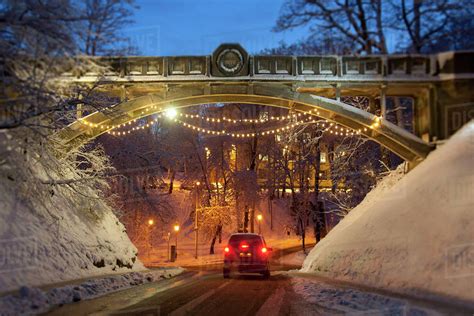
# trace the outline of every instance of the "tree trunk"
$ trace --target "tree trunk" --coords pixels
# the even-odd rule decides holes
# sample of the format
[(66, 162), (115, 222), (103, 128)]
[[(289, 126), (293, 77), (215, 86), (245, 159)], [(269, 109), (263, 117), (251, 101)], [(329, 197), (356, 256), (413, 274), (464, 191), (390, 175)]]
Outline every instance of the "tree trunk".
[(314, 235), (317, 243), (321, 238), (321, 232), (320, 225), (318, 225), (320, 217), (319, 200), (319, 187), (320, 175), (319, 177), (320, 170), (320, 166), (321, 152), (320, 143), (319, 140), (316, 146), (316, 151), (314, 167), (315, 172), (314, 189), (314, 197), (312, 205), (312, 215)]
[(314, 204), (310, 204), (313, 212), (313, 214), (314, 234), (316, 242), (317, 244), (326, 234), (326, 224), (325, 211), (323, 207), (322, 202), (319, 201)]
[(252, 206), (250, 210), (250, 229), (251, 233), (254, 233), (255, 231), (255, 203), (252, 203)]
[(415, 51), (416, 53), (420, 53), (422, 48), (421, 37), (421, 25), (420, 21), (421, 19), (420, 12), (421, 0), (413, 0), (413, 9), (414, 21), (415, 47)]
[(218, 236), (219, 238), (219, 244), (223, 243), (222, 242), (222, 225), (220, 225), (221, 229), (220, 228)]
[(244, 225), (243, 229), (246, 234), (248, 231), (249, 214), (248, 206), (246, 204), (244, 211)]
[(305, 232), (303, 220), (300, 216), (299, 218), (300, 230), (302, 241), (302, 249), (304, 254), (306, 254), (305, 239)]
[(217, 237), (221, 234), (222, 229), (222, 225), (220, 224), (218, 225), (217, 226), (216, 231), (211, 241), (210, 250), (210, 254), (214, 254), (215, 253), (214, 248)]
[(175, 175), (175, 171), (173, 168), (171, 171), (170, 181), (168, 194), (172, 194), (173, 190), (173, 187)]

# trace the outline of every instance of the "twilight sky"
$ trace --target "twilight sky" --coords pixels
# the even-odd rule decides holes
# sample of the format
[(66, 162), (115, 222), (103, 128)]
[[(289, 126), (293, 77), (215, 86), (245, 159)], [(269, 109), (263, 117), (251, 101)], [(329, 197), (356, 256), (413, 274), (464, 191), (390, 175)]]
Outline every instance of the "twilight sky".
[(220, 43), (229, 42), (239, 42), (250, 53), (255, 53), (267, 48), (277, 46), (281, 39), (288, 43), (292, 43), (305, 36), (304, 29), (281, 33), (276, 33), (271, 31), (279, 14), (283, 0), (136, 0), (140, 8), (135, 14), (135, 23), (127, 28), (125, 32), (131, 39), (133, 45), (137, 47), (142, 55), (203, 55), (210, 54)]

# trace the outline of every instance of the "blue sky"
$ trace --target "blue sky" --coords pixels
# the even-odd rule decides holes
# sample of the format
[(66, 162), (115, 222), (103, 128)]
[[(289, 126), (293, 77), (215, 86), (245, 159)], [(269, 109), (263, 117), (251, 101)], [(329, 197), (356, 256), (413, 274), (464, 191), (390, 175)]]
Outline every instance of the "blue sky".
[(282, 40), (288, 43), (292, 43), (306, 36), (303, 29), (281, 33), (276, 33), (271, 31), (278, 17), (283, 0), (137, 0), (137, 4), (141, 7), (136, 12), (134, 17), (135, 23), (127, 28), (125, 32), (131, 39), (133, 45), (137, 47), (142, 55), (208, 55), (222, 42), (240, 42), (249, 53), (256, 53), (265, 48), (274, 47)]

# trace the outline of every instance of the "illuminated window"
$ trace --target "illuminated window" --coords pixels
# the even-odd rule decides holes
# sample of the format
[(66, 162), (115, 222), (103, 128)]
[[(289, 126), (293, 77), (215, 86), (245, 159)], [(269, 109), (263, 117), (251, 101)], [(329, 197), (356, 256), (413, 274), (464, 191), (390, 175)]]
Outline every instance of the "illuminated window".
[(320, 155), (320, 162), (322, 163), (326, 163), (327, 161), (327, 156), (325, 152), (322, 152)]

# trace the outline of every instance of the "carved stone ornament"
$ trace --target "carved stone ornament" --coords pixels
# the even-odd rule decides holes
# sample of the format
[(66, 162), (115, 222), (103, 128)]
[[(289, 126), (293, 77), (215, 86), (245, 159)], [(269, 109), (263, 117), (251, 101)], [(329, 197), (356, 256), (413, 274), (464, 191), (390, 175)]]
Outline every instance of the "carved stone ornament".
[(217, 57), (217, 64), (220, 70), (224, 73), (228, 75), (234, 75), (238, 73), (242, 69), (244, 62), (244, 58), (239, 50), (232, 48), (224, 49)]

